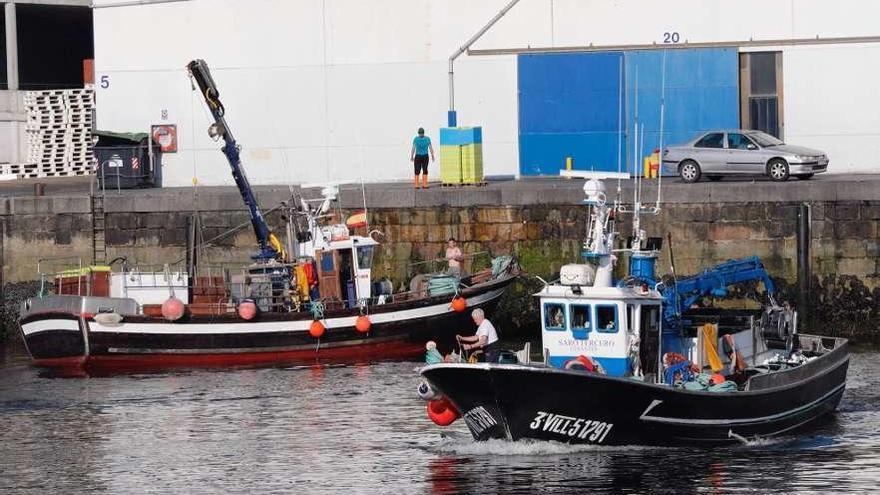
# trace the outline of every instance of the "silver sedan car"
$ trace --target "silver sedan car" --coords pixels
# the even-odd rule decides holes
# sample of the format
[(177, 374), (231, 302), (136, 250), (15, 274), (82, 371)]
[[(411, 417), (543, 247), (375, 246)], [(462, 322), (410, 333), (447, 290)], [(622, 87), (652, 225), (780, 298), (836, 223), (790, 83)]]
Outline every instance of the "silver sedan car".
[(664, 150), (663, 165), (665, 170), (678, 173), (684, 182), (698, 182), (703, 175), (711, 180), (720, 180), (723, 176), (742, 175), (766, 175), (775, 181), (786, 181), (791, 175), (801, 179), (810, 179), (814, 174), (826, 172), (829, 161), (827, 155), (823, 151), (787, 144), (765, 132), (750, 130), (719, 130), (704, 133), (688, 143), (669, 147)]

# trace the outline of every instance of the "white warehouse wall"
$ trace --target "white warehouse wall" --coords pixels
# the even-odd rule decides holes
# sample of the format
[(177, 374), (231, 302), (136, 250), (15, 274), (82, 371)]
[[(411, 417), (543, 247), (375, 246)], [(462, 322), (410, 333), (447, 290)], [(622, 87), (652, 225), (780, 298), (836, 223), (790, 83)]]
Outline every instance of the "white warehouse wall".
[[(204, 185), (232, 184), (225, 158), (204, 132), (211, 121), (203, 99), (191, 91), (184, 67), (189, 60), (201, 57), (208, 62), (227, 109), (227, 120), (241, 145), (247, 174), (254, 184), (310, 182), (333, 180), (370, 181), (409, 179), (413, 171), (407, 155), (415, 128), (423, 125), (439, 146), (438, 128), (445, 125), (447, 105), (447, 57), (502, 7), (507, 0), (194, 0), (162, 4), (108, 7), (120, 0), (95, 0), (95, 60), (98, 89), (98, 128), (131, 132), (148, 129), (150, 124), (171, 123), (178, 125), (179, 153), (164, 155), (164, 183), (168, 186), (190, 185), (194, 175)], [(473, 47), (478, 49), (621, 44), (662, 43), (664, 32), (678, 32), (681, 42), (875, 35), (880, 5), (869, 0), (793, 0), (761, 1), (681, 0), (673, 3), (644, 0), (523, 0)], [(875, 45), (784, 47), (785, 131), (787, 140), (825, 149), (832, 157), (831, 171), (873, 171), (880, 125), (872, 93), (878, 71)], [(456, 64), (456, 102), (460, 125), (483, 125), (486, 174), (518, 173), (516, 56), (461, 56)], [(439, 167), (434, 163), (430, 172), (436, 177)], [(108, 87), (100, 87), (105, 75)]]

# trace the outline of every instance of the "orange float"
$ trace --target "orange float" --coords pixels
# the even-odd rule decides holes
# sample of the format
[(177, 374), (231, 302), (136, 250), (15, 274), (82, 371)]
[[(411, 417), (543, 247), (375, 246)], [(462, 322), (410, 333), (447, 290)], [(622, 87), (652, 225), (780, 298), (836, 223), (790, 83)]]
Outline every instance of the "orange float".
[(256, 316), (257, 312), (257, 306), (253, 301), (247, 300), (241, 302), (238, 306), (237, 312), (240, 317), (245, 320), (252, 320)]
[(466, 310), (467, 306), (467, 302), (465, 298), (459, 296), (455, 296), (452, 300), (451, 304), (452, 308), (455, 312), (462, 312)]
[(314, 320), (311, 324), (309, 330), (310, 335), (314, 338), (318, 338), (322, 337), (325, 332), (325, 328), (323, 324), (318, 320)]
[(180, 300), (173, 296), (171, 296), (161, 305), (161, 313), (164, 318), (169, 321), (176, 321), (183, 317), (185, 310), (185, 304)]
[(444, 397), (442, 398), (428, 401), (427, 408), (428, 417), (436, 424), (439, 426), (448, 426), (461, 416), (458, 410)]
[(355, 327), (357, 331), (362, 333), (366, 333), (370, 330), (371, 326), (371, 321), (368, 316), (362, 315), (357, 318), (355, 323)]

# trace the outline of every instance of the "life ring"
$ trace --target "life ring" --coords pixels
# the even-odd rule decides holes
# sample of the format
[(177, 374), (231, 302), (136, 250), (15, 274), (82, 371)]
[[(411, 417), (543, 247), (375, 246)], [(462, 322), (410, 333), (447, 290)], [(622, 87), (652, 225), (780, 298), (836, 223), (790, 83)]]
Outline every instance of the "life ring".
[(571, 370), (581, 370), (589, 372), (596, 372), (598, 369), (595, 363), (588, 357), (584, 355), (580, 355), (575, 358), (567, 361), (566, 361), (564, 365), (564, 369)]
[(443, 397), (438, 399), (428, 401), (427, 406), (427, 413), (429, 418), (436, 424), (443, 427), (450, 425), (461, 416), (458, 410), (449, 402), (447, 398)]

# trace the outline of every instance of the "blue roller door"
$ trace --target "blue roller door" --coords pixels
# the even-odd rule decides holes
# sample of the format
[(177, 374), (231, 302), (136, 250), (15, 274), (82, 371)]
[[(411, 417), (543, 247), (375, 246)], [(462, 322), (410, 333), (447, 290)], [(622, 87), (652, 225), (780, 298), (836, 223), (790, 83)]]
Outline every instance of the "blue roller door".
[(622, 63), (622, 52), (604, 53), (520, 55), (518, 59), (520, 171), (522, 175), (557, 175), (565, 165), (565, 157), (573, 157), (575, 169), (617, 171), (617, 152)]
[[(707, 130), (737, 128), (739, 124), (738, 53), (735, 49), (674, 49), (651, 51), (633, 51), (625, 53), (626, 69), (627, 130), (631, 135), (636, 121), (644, 125), (644, 138), (640, 156), (646, 156), (659, 146), (660, 114), (661, 95), (665, 92), (664, 145), (680, 144)], [(665, 60), (665, 91), (662, 91), (664, 56)], [(627, 150), (632, 164), (632, 147), (631, 143)]]
[[(665, 56), (665, 94), (664, 143), (675, 144), (690, 139), (700, 132), (715, 128), (737, 128), (739, 123), (738, 54), (736, 49), (677, 49), (598, 53), (520, 55), (518, 59), (520, 171), (522, 175), (557, 175), (567, 156), (574, 157), (574, 169), (616, 171), (618, 167), (618, 156), (621, 71), (623, 65), (624, 99), (623, 146), (624, 168), (629, 169), (659, 145), (661, 86)], [(637, 161), (633, 159), (632, 131), (636, 122), (644, 125), (644, 138)]]

